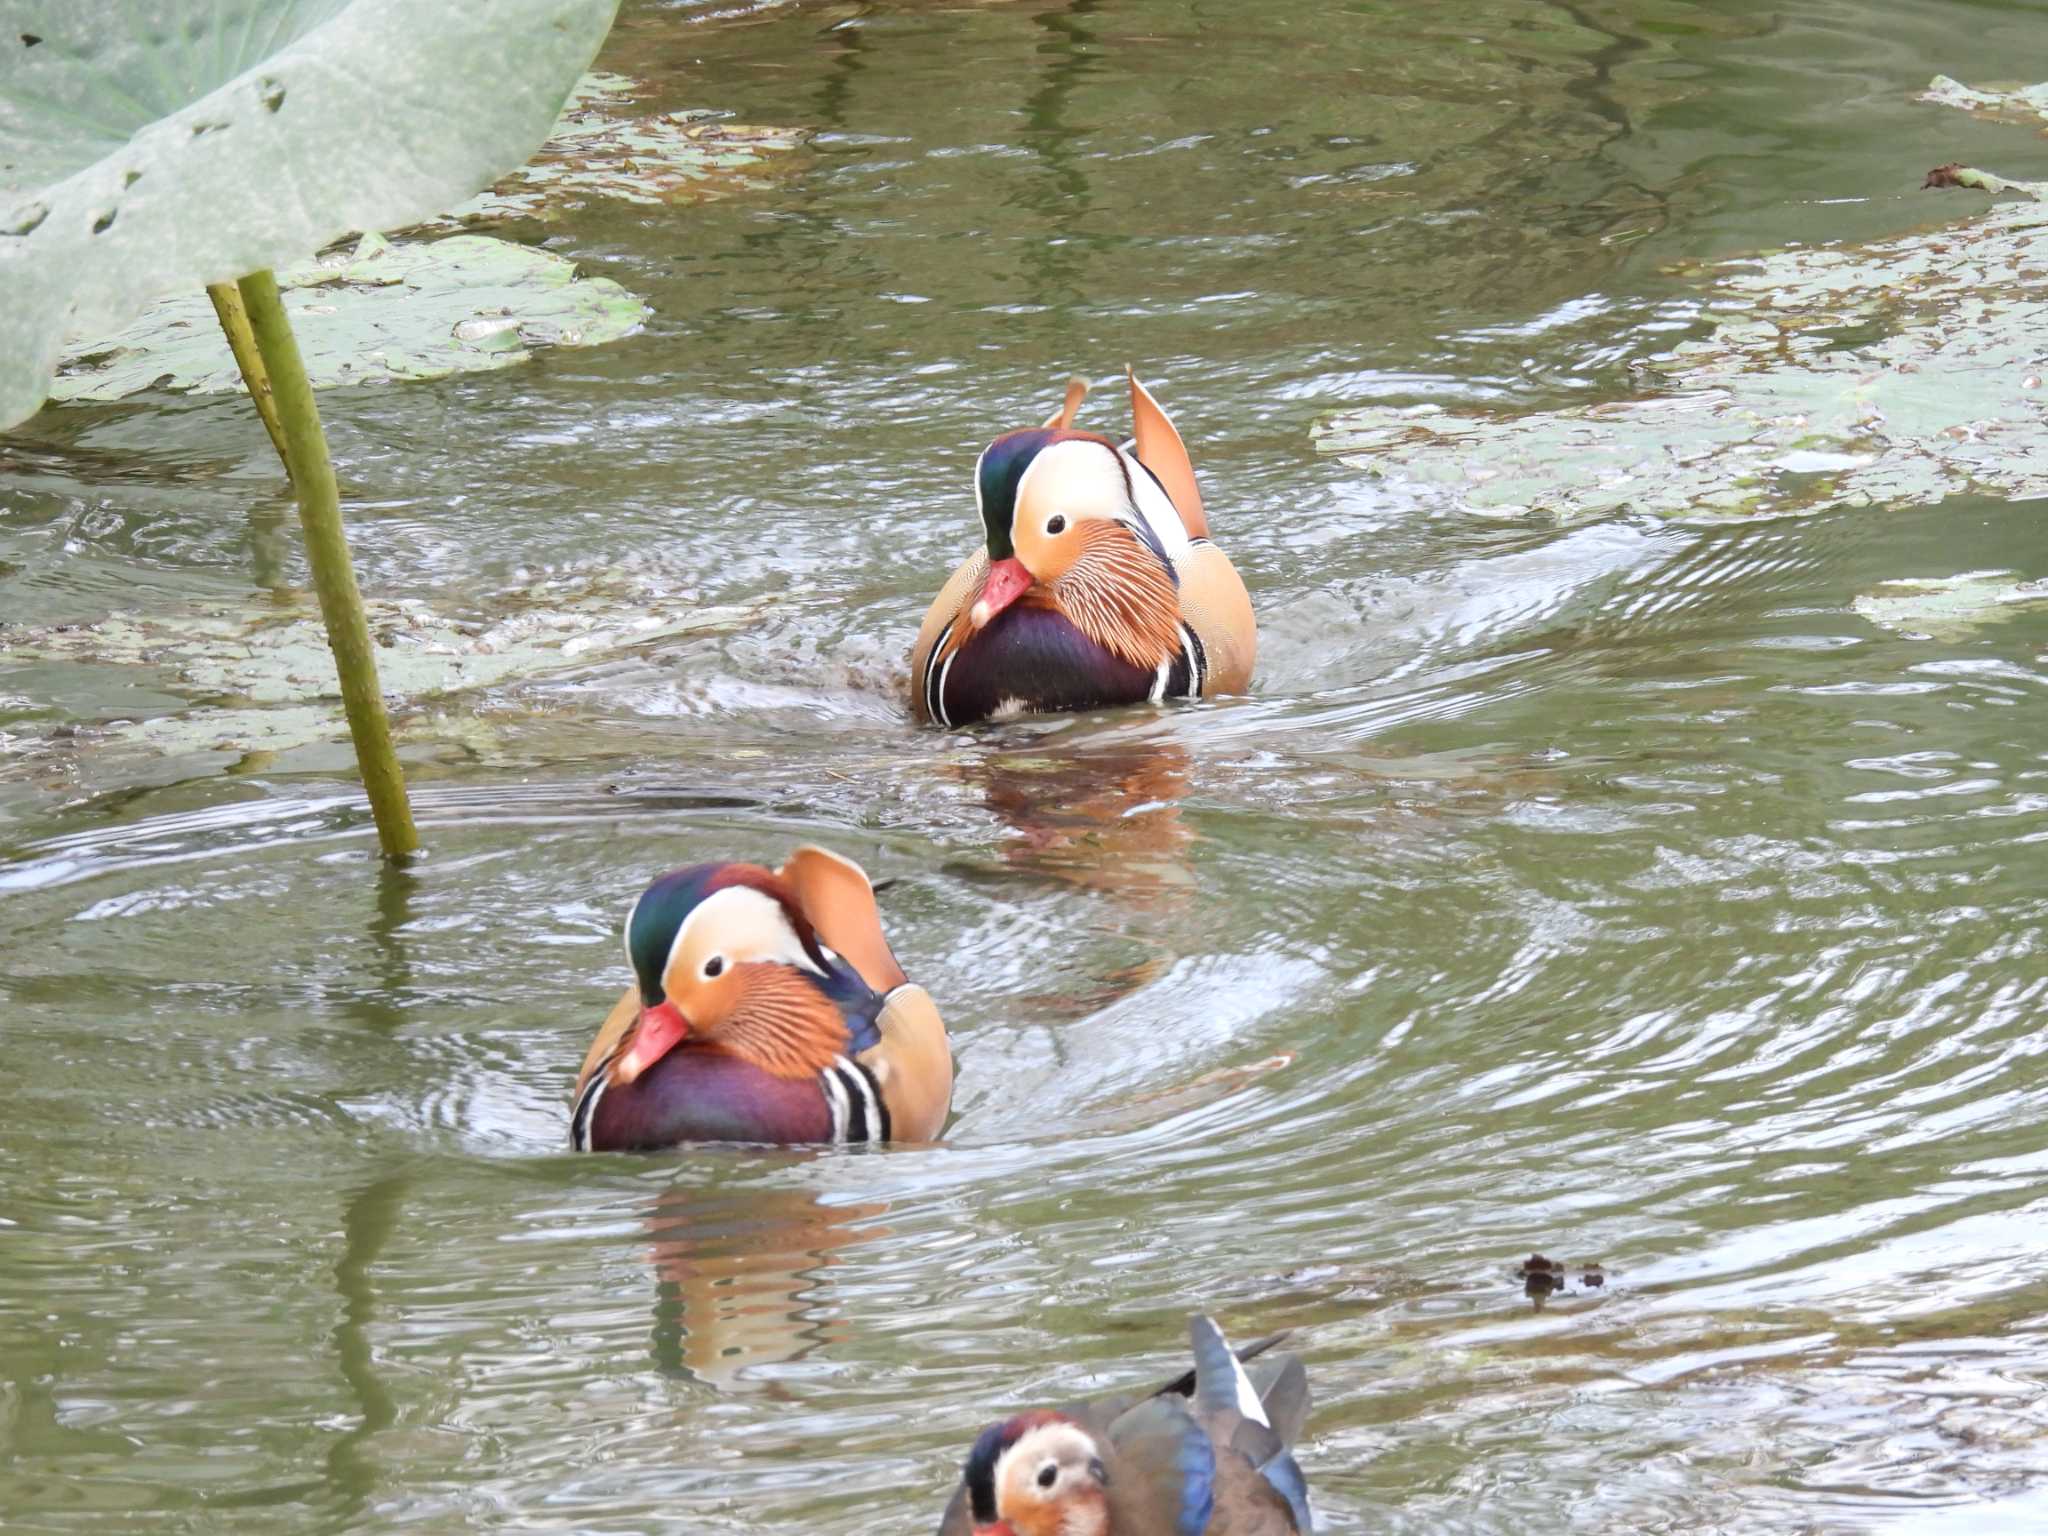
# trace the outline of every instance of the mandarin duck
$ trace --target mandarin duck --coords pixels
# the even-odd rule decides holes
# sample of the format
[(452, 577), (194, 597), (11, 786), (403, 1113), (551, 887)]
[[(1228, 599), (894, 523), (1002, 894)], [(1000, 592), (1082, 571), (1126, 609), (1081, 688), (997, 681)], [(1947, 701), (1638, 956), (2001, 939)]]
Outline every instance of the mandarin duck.
[(603, 1024), (580, 1072), (571, 1115), (571, 1143), (577, 1150), (647, 1150), (693, 1141), (818, 1142), (928, 1141), (937, 1138), (950, 1106), (954, 1070), (944, 1025), (928, 993), (905, 977), (884, 936), (872, 886), (857, 864), (821, 848), (805, 845), (774, 872), (746, 863), (700, 863), (662, 875), (639, 896), (625, 921), (625, 948), (636, 978)]
[(974, 483), (987, 544), (959, 565), (927, 613), (910, 656), (914, 714), (921, 720), (952, 727), (986, 719), (1241, 692), (1249, 681), (1256, 653), (1255, 623), (1248, 594), (1230, 560), (1208, 539), (1208, 525), (1186, 447), (1163, 409), (1127, 369), (1135, 435), (1125, 446), (1070, 425), (1087, 385), (1074, 379), (1062, 410), (1040, 427), (1005, 434), (983, 450)]
[(1293, 1536), (1313, 1530), (1304, 1477), (1290, 1450), (1307, 1417), (1308, 1387), (1304, 1367), (1291, 1353), (1251, 1361), (1283, 1336), (1263, 1339), (1234, 1354), (1210, 1318), (1190, 1318), (1194, 1370), (1150, 1393), (1123, 1394), (1015, 1416), (985, 1429), (969, 1453), (962, 1481), (942, 1520), (938, 1536)]

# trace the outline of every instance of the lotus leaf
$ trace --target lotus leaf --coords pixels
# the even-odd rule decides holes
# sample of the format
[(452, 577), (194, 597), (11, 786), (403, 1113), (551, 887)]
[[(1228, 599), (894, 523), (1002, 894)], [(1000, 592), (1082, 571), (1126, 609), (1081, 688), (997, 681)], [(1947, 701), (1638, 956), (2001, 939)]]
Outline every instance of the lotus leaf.
[(587, 74), (572, 93), (555, 130), (535, 157), (484, 193), (452, 210), (447, 218), (456, 221), (550, 218), (597, 197), (647, 204), (701, 201), (763, 185), (796, 162), (792, 153), (805, 139), (800, 130), (733, 124), (712, 111), (697, 110), (632, 117), (625, 111), (636, 83), (614, 74)]
[[(287, 309), (314, 388), (438, 377), (452, 373), (504, 367), (528, 359), (536, 346), (593, 346), (623, 337), (638, 327), (646, 310), (640, 300), (609, 279), (578, 277), (574, 263), (553, 254), (482, 236), (454, 236), (430, 242), (394, 243), (373, 234), (353, 246), (280, 273)], [(54, 399), (113, 400), (153, 386), (203, 393), (240, 390), (242, 382), (207, 297), (199, 292), (162, 301), (117, 335), (85, 343), (67, 363), (50, 390)]]
[(544, 139), (567, 93), (608, 30), (617, 0), (476, 0), (429, 5), (399, 0), (5, 0), (0, 39), (0, 277), (9, 299), (0, 310), (0, 430), (25, 418), (41, 405), (67, 336), (112, 334), (159, 297), (291, 263), (351, 232), (390, 229), (435, 216), (524, 161)]
[(1540, 511), (1565, 522), (1632, 508), (1676, 518), (1721, 518), (1883, 503), (1931, 503), (1969, 489), (2022, 498), (2048, 495), (2048, 401), (2040, 339), (2048, 330), (2048, 204), (2002, 205), (1963, 225), (1865, 245), (1792, 250), (1716, 266), (1707, 310), (1720, 320), (1711, 336), (1679, 345), (1649, 365), (1653, 389), (1637, 399), (1519, 415), (1375, 406), (1341, 414), (1317, 429), (1318, 446), (1382, 476), (1403, 479), (1466, 511), (1502, 517)]

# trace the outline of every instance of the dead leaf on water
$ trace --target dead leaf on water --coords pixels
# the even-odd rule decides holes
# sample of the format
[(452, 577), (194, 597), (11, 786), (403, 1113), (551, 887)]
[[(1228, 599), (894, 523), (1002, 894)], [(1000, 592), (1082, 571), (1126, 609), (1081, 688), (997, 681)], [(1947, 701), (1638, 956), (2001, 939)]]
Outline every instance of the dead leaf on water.
[(599, 198), (643, 204), (699, 202), (765, 186), (800, 163), (795, 151), (808, 139), (804, 130), (732, 122), (724, 113), (701, 109), (634, 115), (632, 98), (639, 84), (620, 75), (588, 74), (569, 99), (554, 131), (538, 153), (524, 166), (437, 222), (463, 223), (521, 218), (550, 219)]

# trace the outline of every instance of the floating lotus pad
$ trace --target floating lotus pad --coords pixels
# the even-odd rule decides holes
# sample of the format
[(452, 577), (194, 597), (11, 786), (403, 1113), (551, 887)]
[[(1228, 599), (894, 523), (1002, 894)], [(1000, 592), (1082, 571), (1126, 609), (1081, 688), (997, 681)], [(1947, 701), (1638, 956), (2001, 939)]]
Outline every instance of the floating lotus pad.
[(1885, 503), (1929, 503), (1968, 490), (2022, 498), (2048, 496), (2048, 400), (2042, 342), (2048, 328), (2048, 204), (2000, 206), (1963, 225), (1866, 245), (1794, 250), (1717, 265), (1707, 308), (1720, 322), (1711, 337), (1681, 344), (1647, 366), (1655, 390), (1633, 400), (1518, 415), (1378, 406), (1342, 413), (1316, 430), (1318, 447), (1464, 511), (1493, 516), (1545, 515), (1568, 522), (1633, 508), (1675, 518), (1733, 518)]
[(642, 204), (696, 202), (764, 186), (798, 162), (792, 154), (807, 138), (801, 130), (737, 124), (712, 111), (696, 110), (632, 117), (625, 112), (636, 82), (614, 75), (592, 73), (579, 82), (553, 132), (533, 159), (485, 192), (449, 212), (448, 221), (551, 218), (599, 197)]
[(1975, 89), (1944, 75), (1936, 75), (1919, 100), (1955, 107), (1981, 115), (2048, 126), (2048, 83), (2000, 90)]
[(526, 159), (544, 138), (610, 25), (617, 0), (470, 0), (427, 6), (415, 0), (219, 0), (167, 8), (160, 0), (97, 0), (12, 7), (0, 44), (7, 56), (0, 96), (0, 266), (8, 301), (0, 310), (0, 430), (38, 409), (68, 337), (111, 334), (160, 297), (293, 262), (351, 232), (393, 228), (434, 216)]
[[(154, 718), (93, 728), (92, 736), (166, 752), (229, 749), (281, 750), (345, 736), (332, 655), (310, 597), (279, 609), (252, 599), (200, 603), (181, 611), (116, 612), (96, 622), (28, 627), (0, 625), (0, 665), (52, 664), (148, 668), (163, 691), (191, 698), (195, 707)], [(629, 654), (650, 644), (741, 629), (766, 610), (759, 604), (680, 609), (672, 619), (649, 612), (666, 601), (624, 575), (604, 574), (545, 584), (495, 604), (504, 611), (489, 619), (457, 620), (417, 600), (365, 600), (382, 685), (400, 714), (488, 689), (523, 684)], [(457, 710), (400, 731), (407, 739), (463, 739), (475, 730), (473, 714)]]
[(1856, 597), (1854, 610), (1874, 624), (1897, 633), (1953, 640), (1984, 624), (2012, 617), (2017, 607), (2048, 603), (2048, 580), (2026, 580), (2007, 570), (1970, 572), (1942, 578), (1892, 580), (1881, 584), (1877, 591)]
[[(637, 329), (647, 311), (639, 299), (609, 279), (579, 277), (574, 263), (546, 252), (480, 236), (455, 236), (427, 242), (394, 243), (372, 234), (352, 247), (280, 273), (286, 306), (314, 388), (380, 383), (504, 367), (527, 360), (535, 348), (592, 346), (619, 339)], [(51, 387), (53, 399), (114, 400), (154, 386), (205, 394), (241, 390), (242, 382), (206, 295), (197, 293), (158, 303), (121, 333), (79, 346)]]

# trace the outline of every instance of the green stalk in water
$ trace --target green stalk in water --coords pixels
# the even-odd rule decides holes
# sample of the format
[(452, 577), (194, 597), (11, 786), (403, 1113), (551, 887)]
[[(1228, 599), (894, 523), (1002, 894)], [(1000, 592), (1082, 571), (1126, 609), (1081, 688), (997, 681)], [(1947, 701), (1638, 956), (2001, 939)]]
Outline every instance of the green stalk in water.
[(257, 347), (246, 309), (238, 287), (232, 282), (208, 284), (206, 290), (243, 380), (276, 451), (289, 476), (290, 460), (268, 373)]
[(339, 512), (338, 491), (312, 390), (272, 272), (264, 269), (239, 280), (238, 289), (272, 393), (283, 434), (286, 465), (297, 496), (308, 554), (324, 622), (340, 679), (344, 706), (363, 782), (386, 857), (399, 859), (417, 850), (418, 840), (379, 687), (374, 654)]

